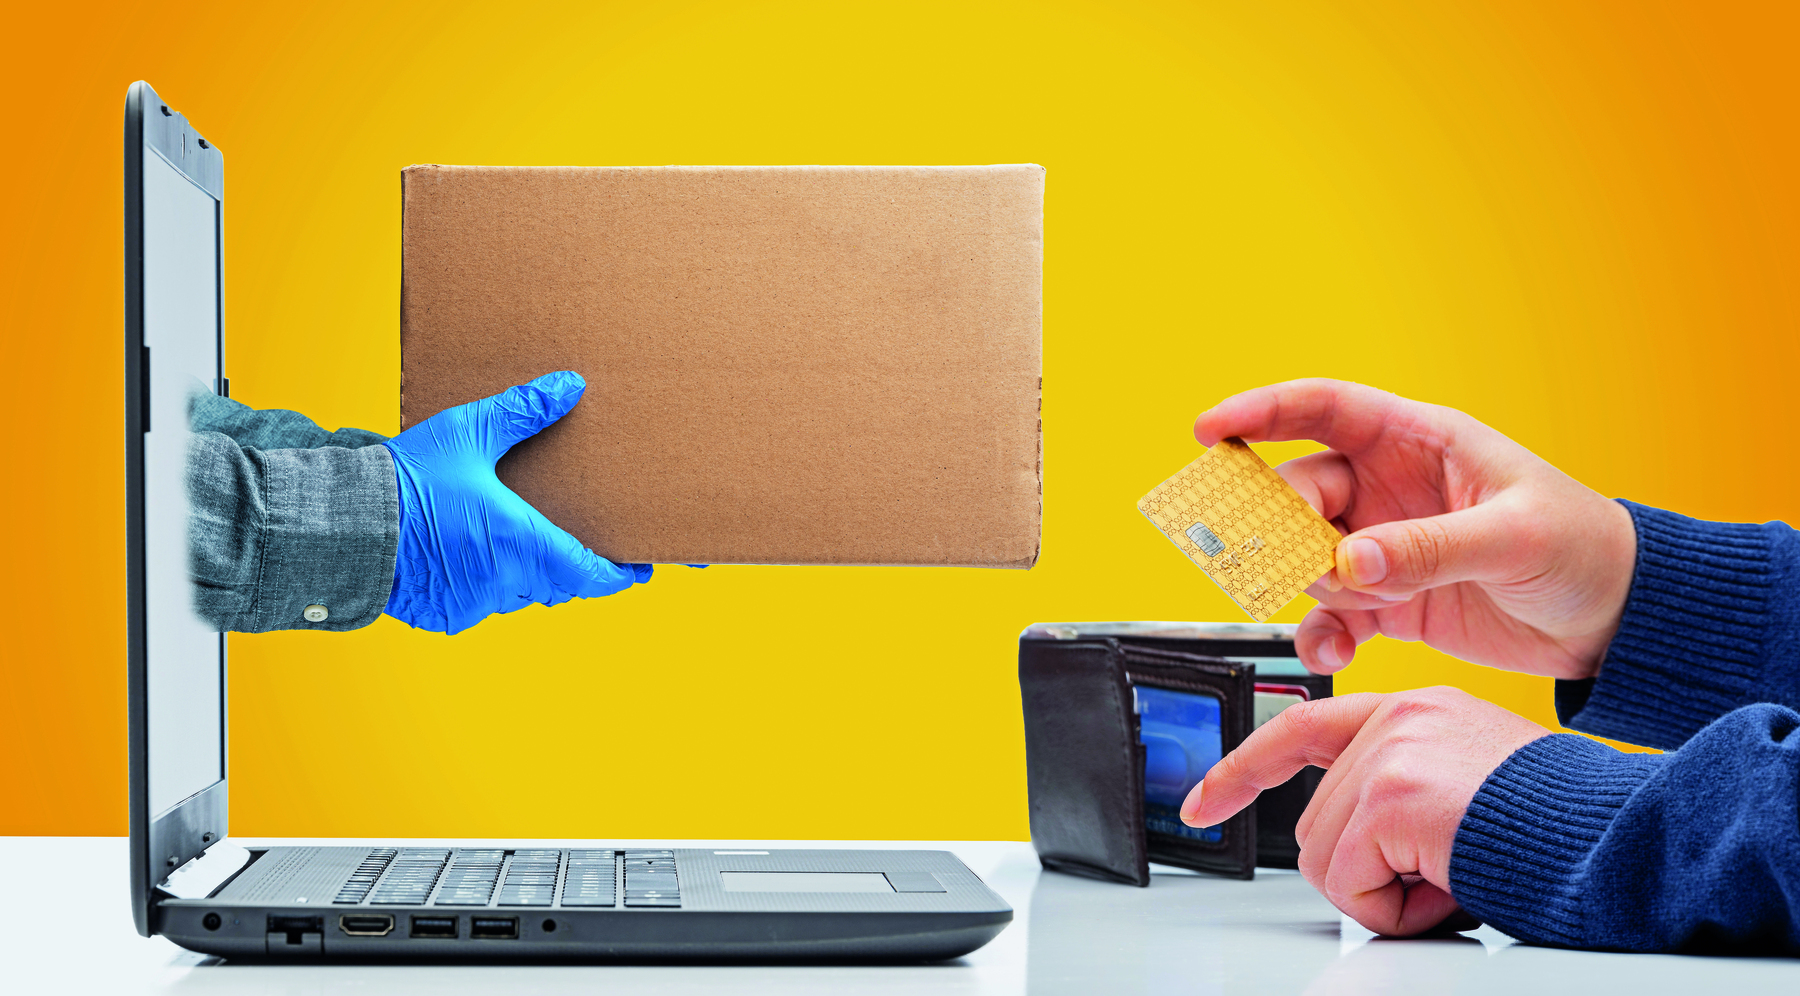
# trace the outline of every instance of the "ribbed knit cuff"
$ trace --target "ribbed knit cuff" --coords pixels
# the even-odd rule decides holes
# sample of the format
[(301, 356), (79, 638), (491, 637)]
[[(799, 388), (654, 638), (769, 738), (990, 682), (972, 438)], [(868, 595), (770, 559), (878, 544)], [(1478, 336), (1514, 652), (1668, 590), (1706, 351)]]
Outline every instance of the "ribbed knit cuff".
[(1760, 525), (1706, 522), (1621, 500), (1634, 519), (1638, 540), (1636, 568), (1620, 628), (1609, 648), (1597, 680), (1557, 682), (1558, 715), (1565, 726), (1604, 737), (1668, 749), (1676, 748), (1712, 720), (1749, 700), (1760, 669), (1770, 587), (1775, 577), (1769, 533)]
[(1544, 737), (1517, 750), (1488, 777), (1465, 812), (1454, 842), (1450, 865), (1451, 893), (1465, 911), (1518, 939), (1572, 947), (1594, 944), (1585, 916), (1591, 905), (1582, 901), (1585, 864), (1633, 793), (1667, 761), (1667, 755), (1627, 754), (1570, 733)]

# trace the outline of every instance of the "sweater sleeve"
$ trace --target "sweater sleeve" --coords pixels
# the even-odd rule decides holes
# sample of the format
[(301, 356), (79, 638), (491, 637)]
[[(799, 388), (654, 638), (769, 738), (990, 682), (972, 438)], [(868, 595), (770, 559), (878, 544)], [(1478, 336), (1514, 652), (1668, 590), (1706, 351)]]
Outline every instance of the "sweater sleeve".
[(1775, 703), (1800, 709), (1800, 536), (1784, 523), (1743, 524), (1707, 522), (1623, 501), (1632, 516), (1638, 536), (1637, 562), (1622, 621), (1596, 679), (1557, 682), (1556, 703), (1560, 720), (1569, 728), (1609, 738), (1666, 749), (1679, 748), (1706, 725), (1733, 710), (1754, 703)]
[(1763, 703), (1734, 710), (1692, 736), (1678, 752), (1660, 755), (1628, 754), (1571, 734), (1549, 735), (1515, 752), (1484, 782), (1463, 818), (1453, 845), (1450, 873), (1452, 894), (1467, 912), (1521, 940), (1561, 946), (1638, 951), (1710, 950), (1800, 953), (1800, 719), (1800, 712)]

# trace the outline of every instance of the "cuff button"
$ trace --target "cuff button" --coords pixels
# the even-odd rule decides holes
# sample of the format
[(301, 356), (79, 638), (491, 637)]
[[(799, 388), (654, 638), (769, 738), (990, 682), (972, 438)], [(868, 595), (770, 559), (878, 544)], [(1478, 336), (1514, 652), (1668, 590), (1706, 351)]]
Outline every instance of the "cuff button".
[(318, 604), (307, 605), (303, 612), (303, 618), (309, 622), (317, 623), (326, 621), (329, 616), (329, 611), (324, 605)]

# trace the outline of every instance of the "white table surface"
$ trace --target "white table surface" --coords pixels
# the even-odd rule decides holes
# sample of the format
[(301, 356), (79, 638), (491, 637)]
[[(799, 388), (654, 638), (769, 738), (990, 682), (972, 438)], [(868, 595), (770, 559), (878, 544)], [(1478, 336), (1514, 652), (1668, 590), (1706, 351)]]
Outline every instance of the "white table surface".
[[(1517, 944), (1488, 927), (1453, 940), (1381, 941), (1342, 917), (1295, 873), (1263, 871), (1250, 883), (1169, 871), (1144, 889), (1040, 872), (1030, 845), (1016, 842), (531, 841), (530, 846), (913, 847), (951, 850), (1015, 907), (1015, 920), (994, 942), (955, 963), (910, 966), (456, 965), (257, 964), (228, 962), (187, 952), (161, 938), (141, 939), (131, 924), (125, 839), (0, 837), (0, 858), (9, 884), (0, 920), (0, 993), (226, 994), (301, 996), (501, 992), (512, 994), (639, 993), (901, 993), (1150, 996), (1196, 993), (1503, 993), (1515, 996), (1610, 993), (1800, 992), (1800, 960), (1630, 955), (1566, 951)], [(381, 844), (489, 846), (521, 841), (235, 840), (243, 844)]]

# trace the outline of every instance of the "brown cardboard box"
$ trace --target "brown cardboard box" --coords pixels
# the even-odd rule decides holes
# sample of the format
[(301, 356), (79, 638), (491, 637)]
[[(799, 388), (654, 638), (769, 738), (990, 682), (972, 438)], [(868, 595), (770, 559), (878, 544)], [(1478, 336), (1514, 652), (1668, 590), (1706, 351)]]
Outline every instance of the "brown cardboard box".
[(546, 168), (416, 166), (403, 171), (402, 425), (558, 369), (576, 369), (589, 383), (584, 400), (569, 416), (503, 458), (499, 475), (513, 489), (604, 557), (625, 562), (948, 565), (1029, 568), (1037, 558), (1040, 529), (1042, 167), (1011, 165), (968, 167), (744, 167)]

